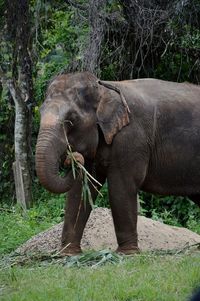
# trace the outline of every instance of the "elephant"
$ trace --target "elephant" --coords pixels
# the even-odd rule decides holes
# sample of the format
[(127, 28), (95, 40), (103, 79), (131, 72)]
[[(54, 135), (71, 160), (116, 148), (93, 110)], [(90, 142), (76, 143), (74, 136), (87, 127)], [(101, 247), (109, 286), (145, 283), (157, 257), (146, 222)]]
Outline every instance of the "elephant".
[[(108, 185), (108, 193), (118, 245), (117, 252), (125, 254), (132, 254), (139, 251), (137, 228), (137, 194), (139, 190), (161, 195), (168, 195), (187, 196), (200, 206), (200, 86), (188, 83), (178, 83), (151, 78), (119, 81), (102, 81), (90, 72), (75, 72), (77, 73), (61, 74), (54, 78), (48, 87), (45, 99), (40, 109), (41, 119), (36, 148), (36, 172), (42, 185), (48, 190), (55, 193), (62, 193), (67, 192), (67, 198), (61, 244), (63, 255), (75, 255), (81, 253), (80, 243), (86, 223), (91, 211), (91, 206), (88, 201), (85, 205), (82, 199), (82, 185), (81, 174), (74, 179), (68, 158), (68, 170), (63, 176), (59, 170), (67, 160), (66, 149), (70, 145), (75, 157), (102, 185), (107, 181)], [(97, 196), (97, 192), (91, 184), (91, 194), (94, 203)]]

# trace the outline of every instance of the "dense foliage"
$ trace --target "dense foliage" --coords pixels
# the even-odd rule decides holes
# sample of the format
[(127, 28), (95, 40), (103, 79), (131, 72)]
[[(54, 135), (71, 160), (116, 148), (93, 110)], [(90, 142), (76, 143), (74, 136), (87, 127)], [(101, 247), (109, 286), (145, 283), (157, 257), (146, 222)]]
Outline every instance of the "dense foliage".
[[(200, 4), (199, 0), (185, 1), (161, 1), (157, 0), (149, 1), (144, 0), (139, 3), (133, 0), (125, 1), (110, 0), (66, 1), (62, 0), (56, 1), (50, 1), (32, 0), (29, 8), (31, 13), (30, 24), (32, 29), (30, 38), (31, 48), (31, 56), (33, 71), (33, 80), (34, 100), (32, 104), (33, 114), (32, 135), (32, 179), (35, 190), (40, 191), (42, 196), (48, 197), (39, 185), (34, 173), (34, 151), (39, 123), (39, 107), (44, 98), (46, 88), (49, 81), (59, 72), (89, 69), (97, 74), (100, 78), (117, 80), (141, 77), (155, 77), (163, 79), (178, 81), (187, 81), (200, 84)], [(13, 134), (14, 124), (14, 104), (6, 86), (2, 80), (0, 87), (0, 185), (1, 203), (6, 204), (12, 203), (15, 198), (12, 164), (14, 160)], [(155, 218), (162, 218), (172, 223), (188, 225), (189, 221), (198, 217), (199, 212), (189, 201), (183, 202), (179, 199), (171, 197), (160, 199), (154, 196), (142, 194), (143, 202), (142, 206), (144, 213)], [(11, 49), (14, 46), (7, 43), (7, 38), (1, 33), (1, 45), (2, 50), (0, 55), (1, 73), (9, 77), (12, 67), (10, 61), (12, 57)], [(7, 1), (0, 0), (0, 25), (5, 29), (6, 25)], [(106, 203), (106, 196), (101, 202)]]

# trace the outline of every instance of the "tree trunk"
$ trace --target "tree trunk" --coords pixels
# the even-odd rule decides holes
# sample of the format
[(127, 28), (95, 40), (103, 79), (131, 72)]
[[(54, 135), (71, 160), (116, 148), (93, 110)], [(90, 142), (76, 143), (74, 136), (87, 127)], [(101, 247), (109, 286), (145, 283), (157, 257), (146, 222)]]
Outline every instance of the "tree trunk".
[(107, 2), (107, 0), (90, 0), (89, 3), (89, 18), (88, 16), (89, 21), (90, 33), (89, 38), (88, 45), (85, 51), (82, 62), (82, 69), (85, 70), (89, 71), (97, 75), (100, 72), (101, 48), (105, 33), (105, 13), (103, 16), (103, 9), (104, 9)]
[[(29, 0), (14, 0), (12, 1), (7, 1), (6, 10), (6, 22), (4, 38), (8, 46), (8, 52), (11, 57), (11, 63), (7, 66), (12, 69), (7, 70), (5, 76), (8, 88), (15, 104), (15, 153), (15, 159), (16, 161), (13, 167), (14, 171), (16, 191), (17, 201), (25, 208), (31, 207), (32, 197), (31, 188), (32, 184), (31, 173), (31, 152), (32, 116), (33, 94), (32, 71), (32, 62), (30, 57), (31, 49), (31, 17), (29, 9)], [(11, 73), (13, 76), (6, 76)]]
[(29, 117), (29, 113), (25, 103), (21, 94), (19, 90), (11, 80), (8, 84), (9, 89), (15, 104), (15, 136), (14, 134), (15, 140), (15, 159), (16, 161), (13, 167), (14, 168), (15, 180), (16, 192), (17, 202), (21, 204), (24, 209), (31, 207), (32, 200), (31, 185), (32, 185), (30, 168), (29, 151), (28, 138), (31, 133), (28, 132), (29, 128), (27, 126)]

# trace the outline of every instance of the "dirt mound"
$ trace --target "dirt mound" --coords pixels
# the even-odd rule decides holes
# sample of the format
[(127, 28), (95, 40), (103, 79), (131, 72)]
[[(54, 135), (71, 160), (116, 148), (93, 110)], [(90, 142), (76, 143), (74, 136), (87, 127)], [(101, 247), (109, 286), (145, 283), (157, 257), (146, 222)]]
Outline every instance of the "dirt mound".
[[(200, 243), (200, 235), (197, 234), (187, 229), (166, 225), (160, 222), (149, 219), (139, 215), (138, 222), (139, 246), (141, 250), (167, 250), (180, 249), (187, 245), (191, 245), (196, 243)], [(105, 208), (97, 208), (92, 211), (83, 235), (82, 242), (82, 246), (83, 250), (90, 249), (98, 250), (100, 249), (109, 248), (115, 250), (117, 246), (112, 217), (110, 210)], [(61, 223), (35, 236), (22, 245), (17, 251), (22, 254), (29, 252), (51, 252), (59, 250), (62, 227), (63, 223)]]

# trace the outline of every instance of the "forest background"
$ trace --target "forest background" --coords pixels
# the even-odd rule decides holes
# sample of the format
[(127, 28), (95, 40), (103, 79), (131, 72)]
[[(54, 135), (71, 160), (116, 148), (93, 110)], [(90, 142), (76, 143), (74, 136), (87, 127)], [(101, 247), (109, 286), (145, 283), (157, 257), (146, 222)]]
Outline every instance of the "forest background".
[[(35, 173), (34, 159), (35, 147), (39, 125), (39, 108), (45, 97), (46, 88), (50, 80), (58, 73), (88, 70), (94, 73), (100, 78), (106, 80), (119, 80), (137, 78), (150, 77), (180, 82), (185, 81), (200, 84), (200, 0), (168, 0), (164, 1), (160, 0), (118, 0), (64, 0), (30, 0), (13, 1), (0, 0), (0, 24), (1, 28), (0, 39), (1, 50), (0, 55), (0, 73), (1, 77), (0, 88), (0, 197), (1, 211), (11, 212), (16, 211), (16, 196), (13, 172), (13, 162), (18, 160), (25, 171), (24, 177), (26, 201), (28, 207), (36, 208), (31, 213), (37, 221), (50, 214), (56, 221), (62, 220), (64, 196), (55, 196), (47, 192), (40, 186)], [(198, 221), (200, 217), (199, 209), (189, 200), (182, 197), (160, 197), (140, 192), (142, 203), (142, 214), (156, 219), (160, 219), (174, 225), (182, 225), (200, 233), (200, 226)], [(107, 200), (106, 187), (103, 187), (103, 197), (98, 198), (98, 205), (109, 206)]]

